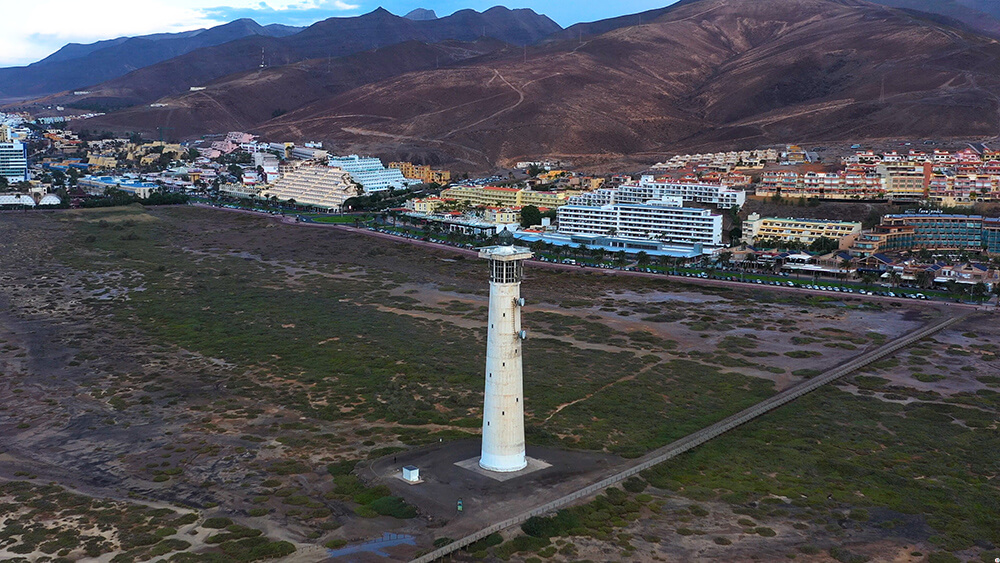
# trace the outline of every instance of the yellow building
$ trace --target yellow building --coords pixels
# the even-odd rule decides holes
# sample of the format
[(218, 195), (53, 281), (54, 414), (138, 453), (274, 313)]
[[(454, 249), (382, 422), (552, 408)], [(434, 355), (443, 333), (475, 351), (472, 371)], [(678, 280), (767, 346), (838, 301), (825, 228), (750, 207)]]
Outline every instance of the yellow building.
[(839, 242), (839, 249), (848, 249), (861, 232), (861, 222), (829, 221), (825, 220), (802, 218), (782, 218), (762, 217), (756, 213), (751, 213), (742, 225), (743, 234), (742, 243), (751, 245), (760, 240), (775, 240), (788, 242), (797, 241), (807, 245), (822, 237), (828, 238)]
[(450, 182), (450, 172), (445, 170), (433, 170), (430, 166), (422, 165), (418, 165), (408, 162), (391, 162), (388, 167), (398, 169), (405, 178), (412, 179), (418, 179), (425, 183), (430, 183), (445, 184)]
[(480, 206), (503, 207), (522, 207), (526, 205), (548, 208), (555, 208), (566, 204), (568, 195), (563, 192), (543, 192), (524, 189), (490, 186), (457, 186), (442, 191), (441, 197), (464, 201), (468, 201), (471, 205)]
[(97, 155), (90, 155), (88, 158), (88, 166), (96, 168), (113, 168), (117, 167), (117, 160), (113, 157)]
[(484, 210), (484, 219), (489, 222), (496, 224), (511, 224), (520, 222), (520, 209), (518, 209), (491, 207)]
[(909, 162), (902, 162), (898, 163), (884, 163), (877, 166), (877, 170), (882, 177), (886, 198), (896, 200), (917, 200), (926, 198), (932, 167), (931, 163), (920, 164)]
[(537, 178), (545, 183), (550, 183), (554, 181), (558, 178), (566, 174), (566, 170), (551, 170), (538, 174)]
[(431, 214), (448, 203), (447, 201), (439, 197), (427, 197), (429, 198), (415, 199), (408, 200), (405, 205), (408, 208), (418, 213)]

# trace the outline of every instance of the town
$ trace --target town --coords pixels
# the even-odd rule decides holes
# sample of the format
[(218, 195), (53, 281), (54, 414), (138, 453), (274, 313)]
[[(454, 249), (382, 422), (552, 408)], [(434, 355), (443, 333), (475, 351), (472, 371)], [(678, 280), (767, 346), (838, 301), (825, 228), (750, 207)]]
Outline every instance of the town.
[(4, 6), (6, 43), (0, 60), (0, 562), (37, 563), (588, 562), (1000, 562), (1000, 153), (1000, 3), (981, 0), (673, 0), (621, 3), (533, 0), (513, 6), (340, 2), (123, 2), (104, 10), (53, 0)]
[[(551, 160), (517, 162), (513, 167), (483, 178), (455, 177), (448, 171), (408, 162), (384, 163), (374, 156), (334, 155), (317, 143), (265, 142), (245, 132), (231, 132), (218, 140), (177, 143), (120, 138), (87, 139), (26, 115), (0, 116), (0, 167), (6, 188), (0, 196), (0, 209), (105, 206), (139, 201), (151, 204), (189, 202), (290, 214), (308, 222), (354, 222), (395, 234), (469, 244), (507, 230), (537, 252), (539, 258), (584, 266), (625, 268), (713, 275), (717, 272), (741, 271), (750, 283), (779, 283), (827, 288), (831, 291), (879, 291), (885, 294), (983, 301), (1000, 288), (1000, 151), (978, 143), (958, 148), (875, 152), (855, 145), (833, 164), (821, 163), (817, 153), (797, 146), (674, 156), (635, 174), (588, 174), (572, 170), (572, 164)], [(897, 210), (876, 216), (849, 217), (862, 202)], [(836, 220), (809, 212), (821, 202), (843, 209)], [(765, 215), (751, 210), (757, 202), (787, 209), (788, 216)], [(779, 278), (789, 276), (810, 281), (802, 284)]]

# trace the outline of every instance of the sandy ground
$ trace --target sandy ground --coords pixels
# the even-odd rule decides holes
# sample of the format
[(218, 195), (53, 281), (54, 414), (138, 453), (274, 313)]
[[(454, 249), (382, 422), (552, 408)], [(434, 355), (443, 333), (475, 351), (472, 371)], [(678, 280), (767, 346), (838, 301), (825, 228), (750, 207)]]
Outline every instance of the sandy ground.
[[(358, 431), (380, 426), (364, 421), (301, 421), (345, 442), (309, 452), (279, 443), (267, 425), (300, 421), (298, 412), (226, 389), (226, 378), (255, 369), (150, 340), (138, 328), (109, 316), (99, 303), (116, 303), (142, 287), (129, 271), (97, 273), (60, 264), (51, 254), (68, 231), (47, 215), (5, 216), (0, 228), (6, 251), (0, 263), (0, 473), (0, 480), (16, 479), (23, 471), (41, 482), (55, 482), (87, 495), (130, 502), (181, 504), (200, 509), (204, 515), (221, 514), (297, 545), (296, 562), (323, 559), (322, 542), (336, 538), (357, 542), (391, 531), (414, 534), (423, 550), (450, 518), (431, 505), (419, 519), (357, 518), (347, 503), (323, 497), (332, 487), (323, 463), (364, 452)], [(601, 324), (618, 335), (641, 331), (677, 343), (670, 349), (644, 348), (631, 341), (598, 341), (581, 332), (561, 333), (542, 323), (525, 324), (534, 337), (558, 340), (580, 349), (653, 355), (665, 361), (714, 349), (728, 337), (755, 337), (757, 356), (745, 358), (756, 365), (725, 369), (774, 382), (776, 391), (802, 380), (791, 372), (805, 368), (823, 371), (875, 346), (871, 339), (852, 348), (825, 346), (830, 335), (809, 337), (830, 328), (856, 338), (877, 333), (888, 340), (910, 331), (939, 314), (934, 307), (913, 303), (867, 307), (858, 299), (818, 307), (806, 304), (787, 291), (749, 288), (727, 293), (725, 284), (699, 286), (667, 280), (530, 264), (522, 292), (529, 300), (528, 312), (567, 316)], [(288, 289), (300, 288), (304, 279), (362, 280), (374, 275), (406, 278), (388, 294), (414, 299), (409, 307), (381, 305), (382, 312), (437, 321), (465, 329), (484, 328), (485, 268), (464, 252), (327, 229), (280, 224), (280, 220), (202, 210), (154, 210), (145, 220), (153, 222), (185, 217), (175, 224), (181, 251), (195, 263), (233, 255), (285, 274)], [(268, 492), (260, 465), (283, 459), (303, 459), (317, 469), (281, 479), (330, 510), (333, 530), (323, 530), (284, 513), (288, 509), (273, 497), (263, 506), (277, 510), (264, 517), (249, 517), (250, 497)], [(984, 388), (974, 376), (998, 365), (958, 355), (941, 355), (947, 378), (926, 384), (914, 379), (903, 355), (900, 367), (878, 374), (900, 384), (942, 392)], [(701, 537), (640, 546), (643, 557), (673, 560), (714, 559), (716, 555)], [(172, 392), (140, 408), (117, 409), (108, 399), (107, 391), (140, 393), (146, 377), (168, 376)], [(535, 501), (531, 487), (545, 487), (551, 494), (591, 477), (588, 473), (526, 484), (508, 498), (500, 487), (489, 492), (504, 497), (503, 512), (516, 512)], [(998, 341), (996, 330), (958, 326), (937, 336), (937, 346), (987, 344)], [(150, 459), (183, 468), (183, 476), (157, 484), (144, 469)], [(219, 402), (260, 410), (259, 419), (230, 419), (211, 411)], [(385, 457), (368, 476), (398, 490)], [(582, 556), (601, 561), (602, 545), (580, 546)], [(259, 447), (239, 439), (247, 433), (267, 436)], [(410, 556), (416, 548), (393, 548), (393, 558)], [(785, 355), (803, 349), (817, 354), (804, 360)], [(678, 318), (667, 321), (647, 320), (661, 313), (676, 313)], [(590, 458), (616, 464), (614, 456), (599, 452)], [(805, 344), (792, 342), (795, 337), (816, 338)], [(201, 536), (184, 537), (200, 548)], [(450, 506), (451, 498), (443, 494), (436, 501)], [(748, 549), (760, 538), (746, 538)], [(775, 294), (794, 298), (775, 301)], [(961, 371), (968, 364), (978, 371)]]

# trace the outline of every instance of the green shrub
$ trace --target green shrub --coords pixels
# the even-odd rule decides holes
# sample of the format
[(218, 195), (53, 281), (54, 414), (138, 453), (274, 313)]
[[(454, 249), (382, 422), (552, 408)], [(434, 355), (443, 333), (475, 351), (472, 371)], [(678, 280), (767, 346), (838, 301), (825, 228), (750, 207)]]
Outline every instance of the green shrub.
[(354, 494), (353, 499), (355, 503), (366, 505), (370, 504), (376, 500), (390, 495), (391, 493), (387, 486), (381, 485), (372, 488), (366, 489)]
[(580, 520), (575, 513), (566, 509), (558, 511), (553, 517), (531, 517), (520, 526), (523, 532), (533, 537), (546, 538), (564, 535), (568, 535), (569, 530), (579, 527), (581, 524)]
[(835, 546), (830, 548), (829, 552), (831, 557), (842, 563), (865, 563), (871, 559), (867, 556), (853, 553), (847, 549), (837, 546)]
[(546, 547), (551, 543), (548, 538), (535, 537), (534, 536), (519, 536), (499, 546), (495, 549), (496, 556), (502, 559), (506, 560), (515, 553), (523, 551), (534, 552)]
[(394, 496), (385, 496), (372, 502), (369, 506), (380, 515), (389, 516), (400, 519), (407, 519), (417, 517), (417, 510), (411, 505), (405, 502), (402, 498)]
[(450, 544), (454, 542), (454, 539), (447, 537), (443, 537), (434, 539), (433, 546), (436, 548), (440, 548)]
[(181, 515), (167, 522), (173, 526), (182, 526), (186, 525), (191, 524), (197, 521), (199, 517), (196, 513), (188, 513)]
[(794, 350), (783, 353), (785, 356), (798, 359), (810, 358), (813, 357), (820, 356), (823, 354), (821, 352), (810, 350)]
[(329, 474), (334, 476), (341, 475), (348, 475), (353, 471), (358, 462), (357, 460), (346, 460), (330, 464), (326, 467)]
[(228, 518), (224, 517), (213, 517), (206, 519), (202, 526), (206, 528), (219, 529), (224, 528), (233, 524), (232, 520)]
[(647, 485), (645, 481), (638, 477), (633, 476), (625, 480), (622, 484), (623, 488), (627, 491), (633, 493), (642, 493), (645, 489)]
[(326, 548), (334, 549), (338, 549), (347, 545), (347, 541), (343, 539), (332, 539), (324, 544)]
[(489, 548), (503, 543), (503, 538), (501, 534), (497, 533), (493, 533), (480, 540), (477, 541), (467, 546), (467, 550), (471, 553), (475, 553), (487, 550)]
[(849, 512), (848, 518), (858, 521), (867, 521), (870, 516), (868, 511), (864, 509), (854, 509)]

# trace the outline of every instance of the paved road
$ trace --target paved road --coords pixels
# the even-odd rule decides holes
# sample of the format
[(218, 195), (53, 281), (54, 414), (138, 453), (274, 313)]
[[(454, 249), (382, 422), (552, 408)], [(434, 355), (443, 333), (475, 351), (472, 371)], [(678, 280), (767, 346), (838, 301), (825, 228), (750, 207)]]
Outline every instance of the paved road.
[[(938, 300), (918, 300), (888, 296), (833, 293), (827, 291), (806, 289), (801, 287), (775, 286), (764, 284), (750, 284), (743, 282), (679, 276), (613, 269), (598, 268), (537, 261), (530, 261), (531, 267), (570, 271), (582, 271), (594, 274), (620, 276), (635, 276), (660, 279), (667, 279), (695, 285), (749, 289), (748, 288), (790, 293), (830, 296), (839, 295), (843, 299), (862, 299), (871, 301), (905, 303), (910, 306), (931, 306), (942, 305), (969, 310), (998, 310), (986, 304), (980, 305)], [(478, 251), (432, 242), (406, 238), (343, 224), (331, 224), (295, 221), (295, 215), (277, 216), (265, 213), (239, 209), (219, 208), (204, 204), (191, 204), (197, 206), (241, 213), (248, 213), (275, 218), (286, 224), (318, 228), (333, 229), (436, 250), (445, 250), (478, 258)]]
[(514, 517), (497, 523), (415, 559), (410, 563), (430, 563), (481, 539), (491, 534), (519, 525), (531, 517), (545, 515), (582, 499), (588, 498), (613, 485), (702, 444), (852, 372), (874, 362), (962, 320), (972, 313), (960, 312), (940, 321), (908, 334), (812, 379), (807, 380), (738, 413), (680, 439), (641, 458), (619, 473), (553, 501), (526, 511)]
[[(530, 267), (579, 272), (587, 272), (598, 275), (621, 276), (635, 276), (659, 279), (666, 279), (696, 285), (749, 289), (760, 289), (787, 293), (821, 295), (829, 297), (838, 296), (842, 299), (862, 299), (871, 301), (905, 303), (909, 306), (935, 306), (942, 305), (970, 310), (993, 310), (987, 305), (979, 305), (937, 300), (921, 300), (873, 295), (833, 293), (827, 291), (806, 289), (801, 287), (776, 286), (764, 284), (750, 284), (742, 282), (692, 277), (685, 277), (634, 271), (588, 267), (539, 261), (530, 261)], [(303, 226), (330, 228), (370, 236), (399, 243), (404, 243), (430, 249), (450, 251), (473, 257), (478, 257), (478, 251), (426, 241), (410, 239), (367, 229), (340, 224), (297, 223), (294, 217), (284, 217), (281, 222)]]

